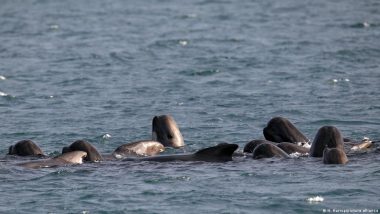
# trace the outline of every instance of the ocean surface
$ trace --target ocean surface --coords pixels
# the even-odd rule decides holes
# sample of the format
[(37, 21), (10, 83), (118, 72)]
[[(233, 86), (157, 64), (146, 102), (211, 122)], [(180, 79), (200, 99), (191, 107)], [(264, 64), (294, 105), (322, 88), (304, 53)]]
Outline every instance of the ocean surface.
[[(173, 116), (179, 125), (187, 146), (181, 150), (168, 149), (167, 153), (193, 152), (223, 142), (238, 144), (240, 151), (249, 140), (263, 138), (262, 130), (272, 117), (281, 116), (289, 118), (311, 141), (321, 126), (334, 125), (347, 137), (358, 140), (365, 136), (376, 140), (380, 138), (380, 1), (374, 0), (299, 1), (293, 0), (269, 1), (247, 0), (195, 0), (183, 1), (161, 0), (132, 1), (114, 0), (51, 1), (45, 0), (2, 0), (0, 8), (0, 213), (289, 213), (378, 212), (380, 208), (380, 151), (349, 156), (350, 162), (345, 165), (324, 165), (320, 158), (303, 157), (286, 160), (277, 159), (257, 160), (239, 157), (228, 163), (179, 162), (165, 163), (130, 162), (105, 162), (36, 170), (28, 170), (15, 165), (23, 160), (6, 157), (9, 146), (23, 139), (32, 139), (50, 156), (58, 155), (63, 147), (79, 139), (89, 140), (102, 154), (110, 153), (121, 144), (151, 138), (151, 120), (156, 115), (168, 114)], [(308, 202), (318, 196), (325, 200), (318, 202)]]

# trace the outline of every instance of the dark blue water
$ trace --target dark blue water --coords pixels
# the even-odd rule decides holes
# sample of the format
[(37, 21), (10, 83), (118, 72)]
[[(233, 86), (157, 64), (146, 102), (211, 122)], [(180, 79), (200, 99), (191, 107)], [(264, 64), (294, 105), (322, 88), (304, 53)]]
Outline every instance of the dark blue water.
[[(109, 153), (122, 144), (151, 137), (151, 120), (155, 115), (170, 114), (177, 120), (187, 145), (186, 151), (190, 152), (222, 142), (238, 143), (241, 149), (249, 140), (263, 138), (262, 129), (273, 116), (285, 116), (312, 140), (321, 125), (336, 125), (347, 138), (360, 139), (364, 136), (379, 140), (380, 117), (380, 2), (375, 0), (361, 1), (294, 1), (215, 1), (211, 0), (185, 1), (156, 0), (146, 1), (31, 1), (3, 0), (0, 5), (0, 152), (4, 157), (9, 146), (22, 139), (32, 139), (49, 155), (56, 155), (65, 146), (78, 139), (87, 139), (103, 153)], [(109, 162), (69, 167), (35, 170), (26, 170), (15, 166), (16, 160), (10, 159), (0, 162), (0, 213), (306, 213), (322, 213), (324, 209), (379, 209), (380, 153), (352, 156), (347, 166), (324, 166), (321, 160), (307, 157), (288, 160), (257, 160), (238, 158), (228, 163), (132, 163)], [(316, 196), (324, 197), (324, 202), (310, 203), (306, 200)], [(110, 139), (102, 138), (105, 134), (112, 135)]]

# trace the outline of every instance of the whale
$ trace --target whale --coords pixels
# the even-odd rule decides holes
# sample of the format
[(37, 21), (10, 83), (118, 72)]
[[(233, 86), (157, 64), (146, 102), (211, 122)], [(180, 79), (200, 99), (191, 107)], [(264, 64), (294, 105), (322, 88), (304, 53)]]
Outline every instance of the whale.
[(36, 161), (32, 161), (18, 164), (18, 166), (19, 166), (32, 169), (42, 168), (55, 167), (69, 165), (78, 164), (82, 164), (83, 162), (83, 158), (86, 157), (87, 153), (82, 151), (71, 151), (73, 152), (68, 152), (60, 155), (56, 157), (49, 159), (42, 160)]
[(357, 143), (352, 146), (350, 150), (353, 151), (362, 151), (370, 148), (373, 147), (374, 142), (368, 138), (364, 138), (360, 143)]
[(281, 143), (276, 144), (277, 146), (288, 154), (298, 153), (303, 154), (307, 154), (309, 153), (309, 149), (305, 147), (294, 144), (294, 143), (283, 142)]
[(336, 127), (332, 126), (322, 126), (318, 131), (312, 143), (309, 153), (311, 157), (321, 157), (323, 156), (323, 152), (326, 147), (331, 148), (335, 148), (340, 149), (344, 151), (344, 143), (343, 138), (340, 132)]
[(157, 141), (159, 142), (166, 147), (170, 147), (177, 148), (183, 147), (185, 145), (184, 142), (183, 137), (176, 122), (175, 121), (172, 116), (168, 115), (161, 115), (159, 116), (155, 116), (152, 121), (152, 139), (153, 141)]
[(237, 150), (238, 146), (237, 144), (222, 143), (215, 146), (202, 149), (194, 153), (188, 154), (161, 155), (149, 157), (139, 158), (127, 158), (123, 161), (148, 161), (160, 162), (183, 161), (192, 161), (215, 162), (223, 162), (232, 161), (232, 156), (235, 150)]
[(342, 149), (332, 148), (328, 148), (326, 147), (323, 152), (323, 163), (326, 164), (346, 164), (348, 161), (348, 159), (345, 153)]
[(249, 142), (248, 142), (245, 146), (243, 150), (243, 152), (248, 153), (252, 153), (257, 146), (264, 143), (273, 143), (273, 142), (265, 140), (253, 140)]
[(88, 142), (83, 140), (78, 140), (74, 142), (69, 146), (65, 147), (63, 147), (62, 152), (62, 154), (69, 152), (76, 151), (82, 151), (87, 153), (86, 158), (85, 156), (84, 161), (95, 162), (102, 161), (103, 159), (102, 155), (98, 152), (96, 148)]
[(163, 145), (160, 142), (151, 140), (145, 140), (143, 141), (138, 141), (130, 143), (124, 144), (115, 149), (113, 153), (112, 152), (112, 156), (118, 159), (127, 158), (125, 157), (142, 156), (151, 156), (156, 155), (164, 151), (165, 149)]
[(303, 144), (309, 142), (308, 138), (303, 135), (288, 119), (281, 117), (274, 117), (268, 122), (266, 127), (263, 129), (263, 133), (266, 140), (279, 143), (284, 142), (295, 143), (299, 143)]
[(286, 158), (290, 158), (290, 157), (287, 153), (277, 146), (271, 143), (262, 143), (255, 148), (252, 153), (252, 158), (255, 159), (270, 158), (275, 157)]
[(29, 140), (22, 140), (16, 143), (16, 144), (9, 147), (8, 155), (27, 156), (38, 156), (43, 157), (45, 156), (43, 152), (33, 141)]
[(253, 140), (251, 141), (245, 145), (243, 152), (248, 153), (252, 153), (256, 147), (264, 143), (267, 143), (272, 144), (278, 147), (288, 154), (296, 153), (307, 154), (309, 151), (309, 149), (302, 146), (297, 145), (297, 144), (285, 142), (277, 143), (265, 140)]

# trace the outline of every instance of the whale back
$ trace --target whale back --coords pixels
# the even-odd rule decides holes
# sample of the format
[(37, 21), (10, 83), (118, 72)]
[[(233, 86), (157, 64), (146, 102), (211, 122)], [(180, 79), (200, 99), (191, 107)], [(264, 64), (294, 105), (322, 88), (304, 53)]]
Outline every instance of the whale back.
[(102, 161), (103, 159), (99, 152), (98, 152), (96, 148), (89, 143), (83, 140), (78, 140), (74, 142), (69, 146), (62, 149), (62, 154), (69, 152), (76, 151), (82, 151), (87, 153), (87, 155), (84, 159), (84, 161), (92, 161), (90, 162)]
[(73, 152), (68, 152), (60, 155), (60, 156), (55, 157), (54, 159), (58, 159), (63, 160), (68, 163), (75, 164), (81, 164), (83, 163), (83, 159), (87, 156), (87, 153), (83, 151), (71, 151)]
[(160, 142), (156, 141), (150, 141), (139, 141), (121, 145), (113, 152), (113, 156), (117, 158), (120, 158), (134, 156), (150, 156), (155, 155), (163, 151), (164, 151), (164, 147)]
[(305, 143), (309, 141), (288, 119), (281, 117), (274, 117), (268, 122), (267, 126), (263, 129), (263, 133), (266, 140), (279, 143), (283, 142), (298, 143)]
[(220, 162), (231, 161), (232, 159), (232, 155), (234, 152), (238, 147), (238, 145), (236, 144), (221, 143), (216, 146), (210, 147), (203, 149), (200, 150), (195, 153), (194, 152), (194, 157), (196, 160), (205, 161)]
[(163, 115), (159, 116), (155, 116), (152, 121), (152, 139), (161, 143), (166, 147), (172, 147), (177, 148), (182, 147), (184, 146), (184, 142), (183, 137), (176, 122), (175, 121), (171, 116), (167, 115)]
[(245, 148), (244, 146), (243, 152), (250, 153), (252, 153), (256, 147), (260, 145), (260, 144), (267, 143), (272, 143), (272, 142), (265, 140), (253, 140), (251, 141), (245, 145)]
[(29, 156), (44, 156), (44, 155), (42, 151), (33, 141), (29, 140), (23, 140), (16, 143), (16, 144), (9, 147), (8, 155)]
[(34, 169), (42, 168), (55, 167), (68, 165), (73, 164), (79, 164), (83, 163), (83, 159), (87, 154), (86, 152), (80, 151), (74, 151), (72, 152), (68, 152), (64, 154), (62, 154), (54, 158), (36, 161), (32, 161), (18, 164), (17, 165), (27, 168)]

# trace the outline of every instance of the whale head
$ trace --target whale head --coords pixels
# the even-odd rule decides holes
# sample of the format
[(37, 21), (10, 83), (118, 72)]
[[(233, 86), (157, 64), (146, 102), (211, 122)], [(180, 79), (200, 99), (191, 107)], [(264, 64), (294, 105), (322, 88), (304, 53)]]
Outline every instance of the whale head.
[(334, 148), (330, 148), (326, 147), (323, 152), (323, 163), (326, 164), (346, 164), (348, 161), (348, 159), (345, 153), (342, 149)]
[(16, 144), (9, 147), (8, 155), (29, 156), (44, 156), (44, 155), (42, 151), (33, 141), (29, 140), (23, 140), (16, 143)]
[(332, 126), (322, 126), (318, 131), (314, 139), (310, 149), (310, 156), (315, 157), (322, 157), (324, 152), (325, 147), (331, 148), (335, 148), (339, 149), (344, 150), (344, 141), (342, 136), (340, 132), (336, 127)]
[(160, 116), (155, 116), (152, 121), (152, 139), (161, 143), (166, 147), (172, 147), (177, 148), (182, 147), (184, 146), (184, 142), (183, 137), (179, 129), (177, 124), (173, 118), (171, 116), (167, 115), (162, 115)]

